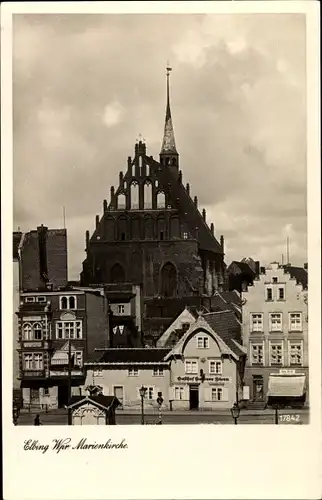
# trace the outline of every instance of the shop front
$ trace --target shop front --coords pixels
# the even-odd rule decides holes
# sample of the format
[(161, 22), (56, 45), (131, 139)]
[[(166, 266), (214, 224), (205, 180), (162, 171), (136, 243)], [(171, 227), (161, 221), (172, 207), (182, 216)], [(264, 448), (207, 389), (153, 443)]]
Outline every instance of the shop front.
[(285, 408), (289, 407), (296, 408), (300, 408), (304, 406), (306, 401), (307, 386), (306, 383), (306, 374), (302, 372), (296, 372), (296, 370), (290, 370), (282, 369), (277, 373), (271, 373), (269, 377), (268, 386), (268, 398), (267, 402), (268, 406), (273, 406), (281, 408)]

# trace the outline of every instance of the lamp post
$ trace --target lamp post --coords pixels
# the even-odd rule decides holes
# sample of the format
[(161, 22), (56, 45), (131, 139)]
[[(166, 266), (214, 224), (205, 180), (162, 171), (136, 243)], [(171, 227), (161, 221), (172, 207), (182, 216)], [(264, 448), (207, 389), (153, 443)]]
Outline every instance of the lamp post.
[(162, 394), (162, 392), (160, 392), (159, 391), (157, 400), (159, 412), (159, 422), (158, 422), (161, 426), (162, 422), (162, 416), (161, 409), (163, 401)]
[(147, 388), (142, 385), (139, 391), (141, 399), (141, 424), (144, 425), (144, 399), (147, 389)]
[(234, 420), (234, 424), (237, 425), (237, 421), (239, 417), (240, 413), (240, 409), (238, 405), (238, 403), (234, 403), (233, 407), (231, 409), (231, 413), (232, 417)]
[(278, 425), (278, 410), (279, 408), (277, 404), (275, 404), (274, 406), (273, 404), (273, 408), (275, 411), (275, 424)]

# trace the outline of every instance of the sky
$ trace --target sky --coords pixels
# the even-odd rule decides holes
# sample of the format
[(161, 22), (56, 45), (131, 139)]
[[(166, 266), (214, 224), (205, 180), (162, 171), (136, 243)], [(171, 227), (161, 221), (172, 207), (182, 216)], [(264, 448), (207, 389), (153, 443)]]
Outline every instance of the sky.
[(134, 146), (140, 134), (145, 138), (148, 154), (158, 158), (163, 134), (166, 99), (166, 82), (165, 69), (168, 59), (171, 65), (171, 106), (176, 141), (184, 183), (190, 182), (191, 197), (198, 196), (200, 210), (206, 209), (208, 223), (214, 222), (216, 237), (225, 236), (226, 263), (249, 256), (265, 265), (273, 261), (286, 261), (286, 240), (289, 236), (290, 260), (294, 266), (307, 262), (306, 205), (306, 105), (305, 16), (300, 14), (168, 14), (104, 15), (72, 14), (14, 15), (13, 32), (13, 96), (14, 230), (30, 231), (42, 223), (52, 229), (63, 227), (63, 206), (65, 211), (68, 240), (69, 280), (78, 279), (85, 256), (85, 230), (94, 231), (96, 213), (102, 215), (104, 198), (109, 199), (111, 184), (117, 187), (119, 171), (126, 171), (127, 157), (134, 155)]

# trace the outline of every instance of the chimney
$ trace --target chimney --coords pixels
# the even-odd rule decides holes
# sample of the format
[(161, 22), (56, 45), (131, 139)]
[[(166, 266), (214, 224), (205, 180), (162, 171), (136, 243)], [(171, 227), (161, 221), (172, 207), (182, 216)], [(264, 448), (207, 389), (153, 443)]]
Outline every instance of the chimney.
[(220, 243), (222, 250), (223, 254), (224, 252), (224, 237), (222, 234), (220, 237)]
[(186, 185), (186, 190), (188, 194), (189, 196), (190, 194), (190, 185), (188, 182)]
[(107, 202), (107, 201), (105, 198), (103, 201), (103, 210), (104, 214), (106, 212), (108, 207)]
[(96, 215), (95, 220), (95, 224), (96, 230), (98, 228), (99, 224), (99, 215)]
[(206, 221), (206, 211), (204, 208), (202, 211), (202, 216), (204, 221)]
[(49, 281), (48, 274), (47, 251), (47, 234), (48, 228), (42, 225), (38, 227), (37, 226), (38, 238), (39, 261), (39, 268), (40, 278), (43, 282), (47, 283)]
[(86, 249), (87, 249), (89, 244), (90, 234), (88, 230), (87, 229), (85, 235), (86, 245)]
[(212, 235), (214, 235), (214, 225), (215, 224), (211, 223), (210, 228)]
[(258, 277), (260, 273), (260, 261), (255, 261), (255, 273), (256, 277)]
[(196, 195), (194, 198), (194, 202), (196, 209), (198, 206), (198, 199)]

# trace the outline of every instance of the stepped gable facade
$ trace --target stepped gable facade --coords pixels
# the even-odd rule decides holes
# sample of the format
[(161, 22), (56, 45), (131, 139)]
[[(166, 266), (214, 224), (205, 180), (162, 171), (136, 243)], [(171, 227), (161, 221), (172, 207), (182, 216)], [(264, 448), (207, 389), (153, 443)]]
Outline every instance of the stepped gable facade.
[(226, 267), (224, 263), (224, 240), (221, 235), (219, 243), (214, 234), (214, 225), (207, 226), (205, 210), (199, 211), (197, 197), (191, 198), (189, 184), (183, 185), (182, 173), (179, 167), (179, 155), (176, 148), (170, 108), (169, 89), (169, 78), (170, 68), (167, 68), (167, 102), (164, 134), (159, 161), (148, 155), (145, 143), (141, 140), (135, 145), (134, 158), (129, 157), (125, 173), (120, 172), (118, 188), (111, 187), (109, 201), (103, 200), (103, 216), (96, 215), (96, 226), (92, 235), (86, 232), (86, 257), (81, 275), (81, 284), (90, 286), (112, 283), (130, 283), (141, 286), (143, 303), (156, 299), (174, 300), (184, 297), (212, 296), (215, 292), (224, 288), (224, 276)]

